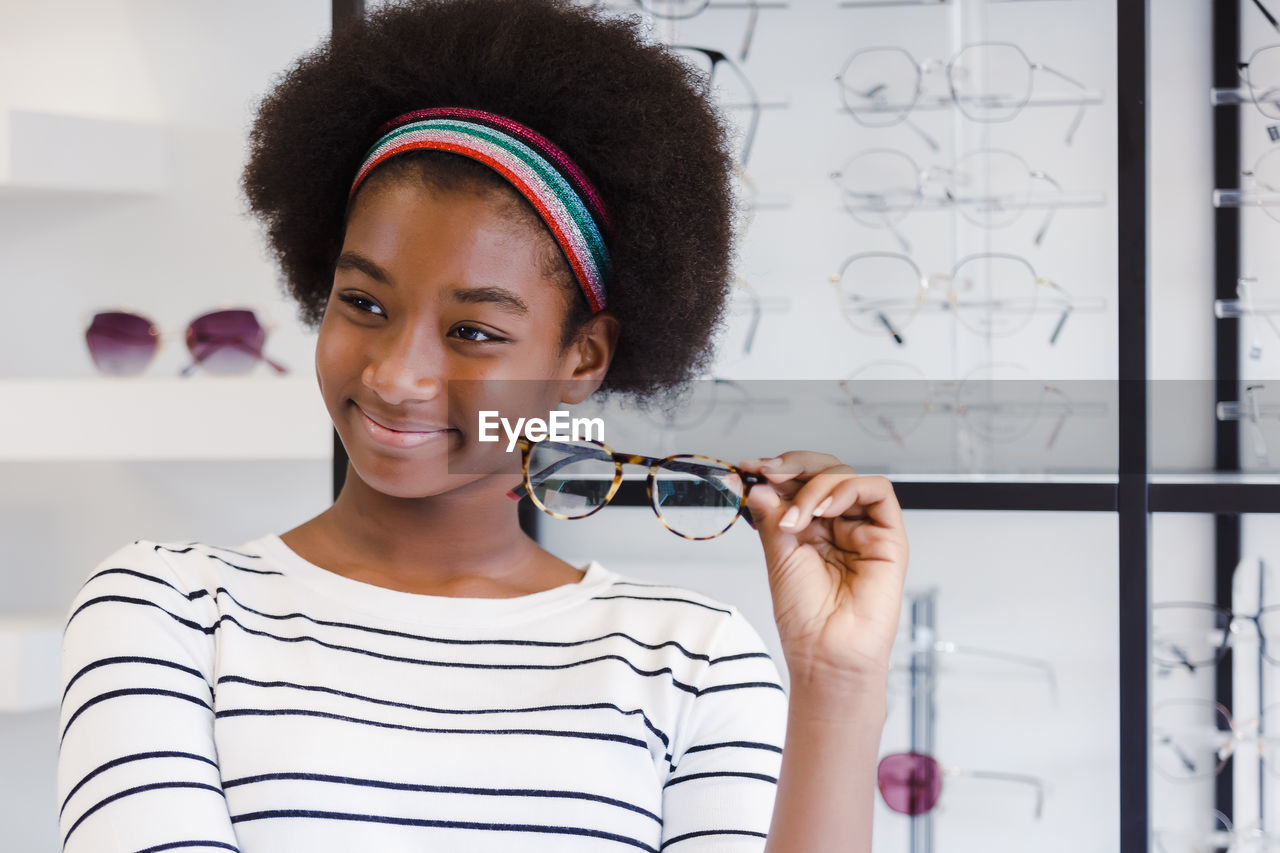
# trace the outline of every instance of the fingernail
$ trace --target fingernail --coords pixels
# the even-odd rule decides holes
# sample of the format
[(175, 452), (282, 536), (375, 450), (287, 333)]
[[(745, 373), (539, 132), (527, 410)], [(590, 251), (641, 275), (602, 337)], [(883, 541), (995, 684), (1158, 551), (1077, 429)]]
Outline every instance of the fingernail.
[(792, 506), (783, 516), (779, 523), (781, 527), (788, 528), (794, 527), (798, 521), (799, 511), (797, 507)]
[(829, 496), (821, 502), (813, 511), (813, 516), (817, 517), (822, 515), (829, 507), (832, 501), (832, 497)]
[(780, 459), (776, 458), (767, 458), (761, 463), (762, 467), (771, 468), (777, 468), (782, 464)]

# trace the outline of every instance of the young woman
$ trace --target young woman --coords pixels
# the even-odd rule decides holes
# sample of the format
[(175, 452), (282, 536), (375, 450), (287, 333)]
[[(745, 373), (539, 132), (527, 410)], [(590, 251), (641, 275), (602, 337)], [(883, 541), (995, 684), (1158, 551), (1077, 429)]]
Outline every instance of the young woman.
[[(651, 403), (704, 371), (728, 287), (733, 217), (728, 136), (693, 72), (644, 36), (638, 25), (555, 0), (426, 0), (379, 10), (296, 63), (261, 104), (243, 188), (266, 229), (304, 320), (318, 327), (316, 373), (320, 391), (351, 462), (333, 507), (293, 529), (232, 547), (135, 539), (97, 565), (71, 608), (64, 643), (59, 784), (64, 851), (240, 850), (245, 851), (555, 850), (869, 851), (877, 751), (885, 712), (885, 685), (908, 553), (899, 507), (888, 480), (860, 475), (830, 455), (795, 449), (737, 466), (764, 479), (749, 488), (748, 506), (760, 539), (790, 684), (785, 688), (760, 636), (735, 607), (685, 588), (638, 583), (594, 561), (574, 567), (523, 534), (508, 491), (521, 482), (521, 453), (478, 440), (479, 412), (540, 416), (595, 394), (621, 393)], [(669, 536), (656, 521), (634, 535)]]

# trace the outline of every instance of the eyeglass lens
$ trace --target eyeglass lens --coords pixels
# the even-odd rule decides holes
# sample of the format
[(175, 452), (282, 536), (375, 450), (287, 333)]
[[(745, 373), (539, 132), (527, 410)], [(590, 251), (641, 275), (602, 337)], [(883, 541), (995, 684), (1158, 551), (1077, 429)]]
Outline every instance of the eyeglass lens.
[(859, 122), (869, 126), (889, 126), (902, 121), (913, 107), (919, 92), (921, 73), (918, 65), (909, 53), (901, 48), (870, 48), (854, 53), (840, 74), (842, 96), (846, 107)]
[(1035, 306), (1038, 286), (1034, 272), (1025, 262), (1015, 256), (993, 255), (977, 255), (966, 260), (954, 269), (952, 280), (953, 304), (959, 321), (976, 333), (993, 336), (1012, 334), (1022, 327), (1029, 318)]
[(879, 764), (877, 776), (878, 786), (886, 804), (894, 811), (913, 816), (927, 813), (937, 804), (941, 791), (943, 774), (937, 761), (929, 756), (917, 753), (901, 753), (885, 756)]
[(1030, 97), (1033, 69), (1022, 50), (1014, 44), (974, 44), (960, 51), (953, 59), (948, 68), (948, 76), (955, 102), (963, 114), (974, 121), (993, 122), (1010, 120), (1017, 115)]
[(1163, 666), (1194, 669), (1199, 666), (1211, 665), (1217, 661), (1220, 649), (1224, 647), (1231, 621), (1231, 614), (1221, 608), (1155, 604), (1152, 615), (1152, 655), (1156, 663)]
[(1280, 45), (1274, 45), (1257, 50), (1250, 58), (1245, 69), (1246, 81), (1250, 89), (1251, 96), (1258, 109), (1266, 116), (1280, 119)]
[(1152, 713), (1153, 746), (1152, 761), (1159, 773), (1174, 780), (1184, 780), (1212, 776), (1221, 771), (1230, 755), (1229, 751), (1233, 740), (1232, 722), (1219, 703), (1201, 700), (1174, 700), (1159, 704)]
[(706, 464), (678, 459), (668, 459), (657, 469), (654, 479), (652, 500), (659, 517), (672, 529), (689, 538), (709, 538), (723, 532), (734, 520), (744, 492), (742, 478), (732, 470)]

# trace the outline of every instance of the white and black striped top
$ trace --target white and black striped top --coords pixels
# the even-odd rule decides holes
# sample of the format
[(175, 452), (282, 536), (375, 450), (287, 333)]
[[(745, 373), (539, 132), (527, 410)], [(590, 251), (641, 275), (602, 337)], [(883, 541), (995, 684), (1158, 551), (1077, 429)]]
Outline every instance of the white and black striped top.
[(246, 853), (353, 851), (671, 851), (677, 853), (761, 851), (771, 821), (788, 701), (777, 667), (756, 630), (736, 608), (685, 588), (638, 583), (591, 561), (581, 582), (513, 598), (465, 598), (408, 594), (349, 579), (307, 562), (272, 533), (231, 549), (202, 544), (136, 540), (97, 565), (71, 607), (63, 647), (58, 790), (63, 851), (103, 853), (176, 850), (237, 850)]

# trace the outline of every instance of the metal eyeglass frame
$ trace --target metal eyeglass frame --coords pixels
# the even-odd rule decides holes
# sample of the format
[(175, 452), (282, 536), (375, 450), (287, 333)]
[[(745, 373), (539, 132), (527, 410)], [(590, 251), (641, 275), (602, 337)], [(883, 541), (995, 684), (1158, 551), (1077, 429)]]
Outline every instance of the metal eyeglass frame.
[(1208, 832), (1189, 830), (1156, 829), (1152, 835), (1156, 853), (1184, 853), (1211, 850), (1215, 853), (1239, 853), (1244, 850), (1258, 850), (1252, 843), (1262, 839), (1274, 843), (1280, 837), (1265, 831), (1258, 825), (1237, 829), (1228, 817), (1218, 810), (1213, 810), (1216, 828)]
[[(1219, 775), (1241, 743), (1256, 743), (1269, 771), (1274, 775), (1280, 775), (1280, 765), (1267, 761), (1266, 753), (1275, 750), (1277, 735), (1264, 733), (1264, 723), (1269, 720), (1280, 722), (1280, 702), (1268, 706), (1256, 717), (1240, 722), (1236, 721), (1225, 706), (1210, 699), (1177, 698), (1160, 701), (1152, 708), (1153, 767), (1165, 778), (1175, 782), (1187, 782)], [(1172, 733), (1169, 710), (1178, 707), (1190, 707), (1204, 710), (1215, 716), (1219, 714), (1228, 727), (1224, 730), (1215, 726), (1197, 726), (1195, 731), (1182, 730)], [(1169, 772), (1157, 758), (1155, 747), (1169, 746), (1173, 759), (1187, 771), (1177, 774)], [(1202, 769), (1197, 765), (1192, 754), (1193, 745), (1212, 745), (1213, 766)]]
[[(1266, 635), (1261, 626), (1263, 614), (1280, 613), (1280, 604), (1261, 608), (1254, 614), (1238, 613), (1219, 606), (1202, 602), (1171, 601), (1152, 604), (1152, 660), (1159, 667), (1170, 670), (1184, 668), (1194, 674), (1200, 666), (1212, 666), (1220, 662), (1228, 649), (1234, 645), (1239, 634), (1239, 623), (1252, 622), (1259, 640), (1259, 651), (1262, 657), (1273, 665), (1280, 666), (1280, 661), (1268, 652)], [(1182, 648), (1171, 646), (1172, 653), (1170, 657), (1162, 658), (1157, 650), (1159, 633), (1156, 624), (1156, 618), (1160, 611), (1175, 608), (1204, 611), (1218, 614), (1220, 620), (1225, 622), (1225, 627), (1216, 627), (1211, 630), (1223, 632), (1210, 658), (1193, 660)]]
[[(1254, 84), (1250, 70), (1257, 62), (1259, 56), (1271, 51), (1280, 51), (1280, 43), (1259, 48), (1253, 52), (1247, 60), (1237, 63), (1237, 74), (1249, 92), (1250, 100), (1263, 115), (1269, 118), (1280, 118), (1280, 86), (1274, 86), (1261, 90)], [(1274, 18), (1259, 4), (1259, 8), (1274, 22)], [(1268, 109), (1263, 108), (1263, 103), (1268, 104)]]
[[(835, 78), (841, 90), (842, 103), (855, 121), (868, 127), (889, 126), (905, 122), (935, 151), (941, 150), (938, 144), (926, 131), (907, 119), (922, 95), (924, 74), (945, 70), (950, 98), (968, 119), (985, 123), (1009, 121), (1018, 115), (1030, 100), (1035, 71), (1049, 73), (1086, 92), (1087, 88), (1083, 83), (1056, 69), (1038, 62), (1032, 62), (1020, 47), (1010, 42), (977, 42), (965, 45), (945, 63), (935, 59), (919, 61), (906, 49), (890, 46), (874, 46), (858, 50), (851, 54)], [(992, 47), (1007, 48), (1017, 52), (1029, 69), (1027, 88), (1015, 105), (1001, 107), (1012, 112), (1006, 117), (995, 117), (971, 114), (966, 108), (965, 100), (957, 90), (956, 79), (956, 63), (969, 50)], [(855, 92), (845, 79), (857, 58), (876, 51), (902, 54), (912, 65), (915, 75), (914, 90), (907, 104), (887, 109), (884, 103), (875, 101), (885, 87), (884, 82), (864, 92)], [(1069, 146), (1084, 116), (1085, 104), (1081, 103), (1065, 135), (1065, 141)], [(868, 122), (858, 114), (868, 112), (896, 115), (896, 119), (883, 122)], [(872, 107), (851, 105), (848, 96), (850, 93), (873, 101)], [(990, 101), (989, 96), (978, 101)]]
[[(81, 313), (80, 322), (88, 354), (88, 335), (96, 315), (106, 313), (125, 313), (151, 322), (152, 336), (156, 338), (157, 345), (143, 372), (151, 366), (171, 340), (180, 338), (188, 340), (191, 323), (209, 314), (233, 310), (242, 310), (252, 313), (264, 332), (264, 339), (280, 326), (264, 312), (238, 303), (223, 303), (200, 313), (182, 326), (170, 325), (160, 326), (155, 323), (145, 309), (117, 304)], [(265, 355), (262, 351), (249, 350), (250, 354), (267, 365), (280, 375), (290, 372), (287, 367)], [(202, 363), (193, 356), (192, 362), (180, 370), (178, 376), (188, 378)], [(118, 377), (102, 371), (101, 376), (112, 378), (137, 378), (136, 376)]]
[[(1066, 290), (1051, 280), (1037, 275), (1030, 263), (1020, 256), (1004, 253), (976, 253), (963, 257), (954, 264), (951, 273), (924, 274), (909, 256), (888, 252), (863, 252), (849, 256), (829, 278), (829, 282), (836, 290), (842, 313), (850, 324), (860, 331), (870, 334), (869, 330), (859, 327), (849, 316), (847, 303), (852, 298), (841, 292), (841, 282), (846, 271), (853, 263), (870, 258), (894, 258), (909, 265), (918, 284), (914, 298), (906, 297), (896, 301), (895, 306), (908, 308), (910, 313), (900, 325), (895, 325), (880, 305), (874, 305), (864, 310), (876, 312), (876, 320), (898, 345), (904, 345), (902, 332), (919, 311), (934, 283), (945, 281), (948, 285), (946, 303), (961, 324), (979, 335), (990, 336), (1012, 335), (1020, 331), (1030, 320), (1038, 306), (1040, 287), (1047, 287), (1059, 294), (1065, 302), (1064, 309), (1048, 339), (1051, 345), (1055, 343), (1069, 315), (1074, 309), (1074, 302)], [(959, 306), (955, 283), (957, 272), (968, 263), (984, 259), (1005, 259), (1020, 263), (1028, 269), (1034, 286), (1030, 305), (1021, 321), (1017, 325), (999, 332), (970, 325)], [(1000, 307), (994, 303), (986, 307)]]
[[(588, 452), (601, 461), (605, 455), (614, 463), (614, 476), (606, 497), (600, 504), (582, 515), (568, 516), (550, 509), (539, 500), (531, 481), (529, 465), (533, 446), (550, 440), (534, 441), (523, 435), (516, 440), (522, 454), (522, 483), (505, 494), (516, 501), (526, 496), (544, 513), (563, 520), (573, 520), (588, 517), (608, 505), (616, 494), (623, 479), (622, 468), (624, 464), (642, 465), (648, 468), (645, 485), (650, 507), (664, 527), (677, 536), (694, 541), (716, 538), (726, 532), (740, 516), (755, 530), (757, 526), (747, 506), (747, 496), (752, 485), (768, 482), (764, 476), (748, 472), (722, 460), (697, 454), (675, 454), (662, 458), (616, 452), (602, 442), (593, 439), (576, 442), (549, 441), (572, 451), (551, 465), (536, 474), (540, 477), (551, 475), (564, 466), (588, 457)], [(734, 513), (724, 528), (708, 536), (691, 536), (674, 529), (663, 517), (657, 501), (656, 476), (660, 468), (702, 477), (700, 470), (712, 468), (736, 474), (744, 485)], [(586, 445), (594, 447), (589, 452)]]
[[(1026, 204), (1032, 181), (1042, 180), (1059, 192), (1063, 191), (1060, 183), (1044, 172), (1031, 169), (1023, 158), (1008, 149), (984, 148), (971, 151), (960, 158), (954, 168), (934, 166), (924, 170), (908, 155), (896, 149), (872, 148), (859, 152), (846, 161), (841, 170), (833, 172), (829, 175), (840, 187), (847, 211), (857, 220), (873, 227), (886, 227), (891, 231), (905, 252), (911, 252), (911, 245), (895, 226), (889, 215), (893, 210), (901, 211), (900, 220), (924, 200), (924, 190), (930, 183), (939, 183), (947, 202), (957, 207), (966, 219), (979, 227), (990, 228), (1004, 227), (1020, 217), (1020, 209), (1007, 222), (997, 223), (985, 222), (968, 215), (968, 207), (999, 202), (999, 197), (987, 195), (966, 197), (953, 186), (956, 175), (964, 172), (962, 165), (971, 158), (995, 153), (1017, 161), (1025, 172), (1028, 180), (1027, 190), (1022, 199), (1013, 198), (1016, 208)], [(843, 181), (856, 160), (874, 155), (901, 158), (915, 176), (915, 188), (905, 188), (903, 203), (894, 203), (892, 195), (872, 192), (859, 192), (851, 188)], [(852, 202), (856, 199), (865, 199), (870, 203), (871, 213), (883, 213), (883, 222), (871, 222), (861, 217)], [(1040, 246), (1056, 211), (1051, 205), (1033, 239), (1034, 245)]]
[(759, 0), (744, 0), (734, 3), (713, 3), (709, 0), (699, 0), (693, 4), (693, 10), (681, 13), (662, 12), (658, 10), (662, 4), (661, 0), (634, 0), (635, 4), (645, 11), (657, 18), (668, 20), (687, 20), (695, 17), (712, 7), (729, 6), (750, 8), (750, 13), (738, 59), (743, 62), (747, 59), (761, 8)]
[(682, 50), (693, 51), (703, 54), (711, 63), (710, 73), (707, 79), (708, 89), (713, 91), (716, 71), (722, 63), (735, 75), (745, 89), (750, 102), (744, 106), (751, 111), (738, 164), (745, 168), (749, 159), (762, 111), (762, 106), (754, 87), (740, 67), (719, 49), (682, 44), (673, 44), (668, 46), (671, 50)]
[[(977, 365), (959, 380), (936, 382), (930, 379), (916, 366), (908, 362), (878, 359), (865, 365), (838, 382), (854, 412), (854, 420), (863, 431), (874, 438), (887, 437), (900, 447), (906, 448), (905, 438), (913, 433), (925, 418), (937, 412), (953, 412), (972, 433), (988, 443), (1007, 443), (1023, 438), (1038, 421), (1047, 394), (1058, 400), (1061, 411), (1046, 440), (1045, 449), (1052, 450), (1066, 422), (1074, 412), (1074, 404), (1062, 389), (1041, 379), (1027, 367), (1013, 362), (989, 362)], [(965, 387), (998, 380), (975, 379), (975, 374), (989, 368), (1014, 368), (1027, 374), (1021, 381), (1029, 381), (1040, 385), (1040, 395), (1029, 417), (1023, 417), (1023, 428), (1015, 433), (990, 433), (979, 427), (969, 416), (973, 411), (992, 412), (999, 408), (1001, 403), (984, 400), (981, 406), (967, 404), (963, 397)], [(875, 421), (885, 431), (882, 435), (871, 429), (857, 413), (866, 403), (855, 391), (858, 374), (876, 365), (889, 365), (906, 368), (915, 375), (909, 380), (896, 381), (921, 381), (928, 397), (917, 406), (914, 401), (874, 404)], [(903, 409), (909, 406), (908, 414), (919, 414), (907, 430), (899, 430), (884, 410), (891, 406)], [(1003, 404), (1014, 415), (1021, 400)], [(872, 382), (885, 381), (876, 379), (863, 379)], [(940, 384), (944, 390), (940, 393), (937, 389)]]

